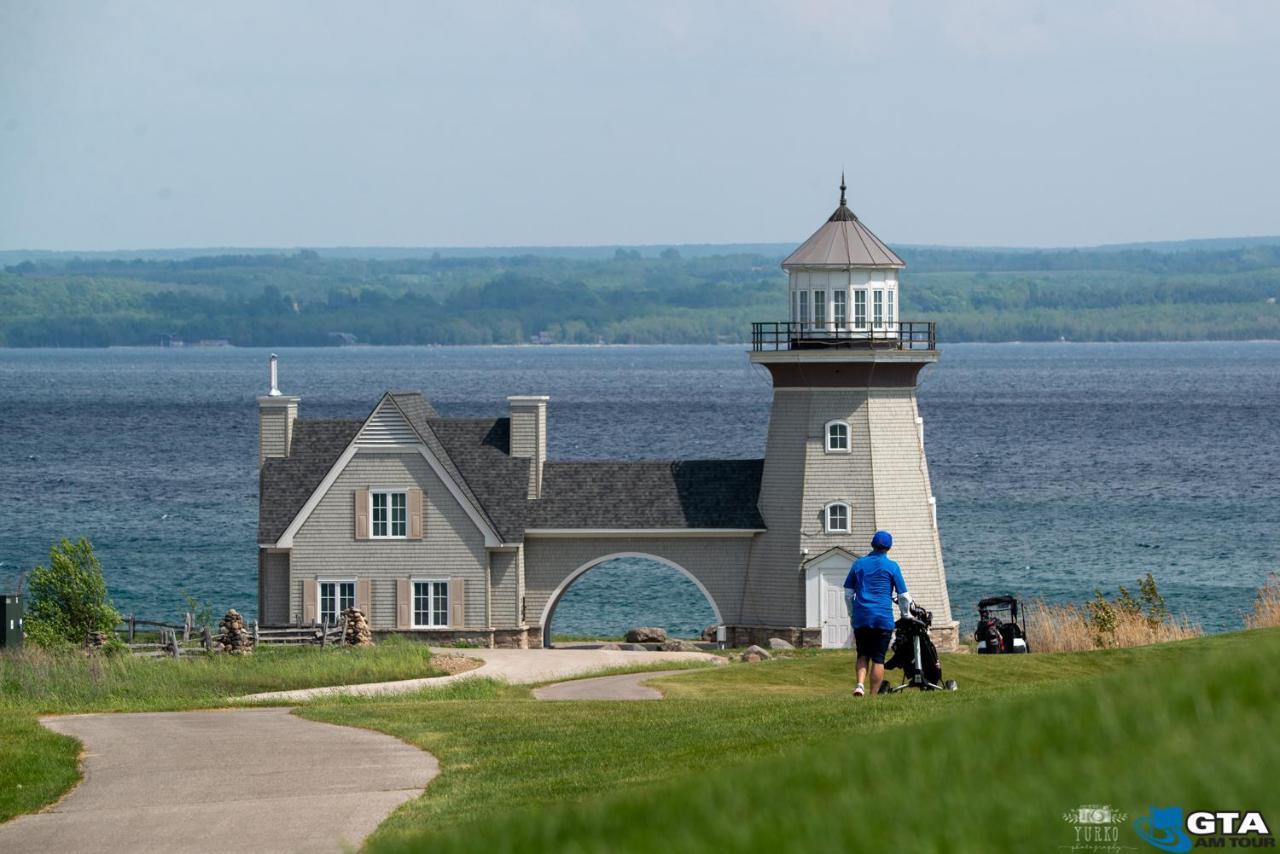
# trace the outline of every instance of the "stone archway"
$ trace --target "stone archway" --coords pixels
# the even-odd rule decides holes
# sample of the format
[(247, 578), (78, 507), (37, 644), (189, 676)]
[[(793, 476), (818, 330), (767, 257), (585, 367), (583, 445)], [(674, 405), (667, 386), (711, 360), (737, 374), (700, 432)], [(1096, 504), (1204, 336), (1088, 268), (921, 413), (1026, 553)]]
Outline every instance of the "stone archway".
[(551, 621), (554, 616), (556, 608), (565, 593), (577, 579), (598, 566), (620, 558), (638, 558), (653, 562), (676, 571), (692, 582), (702, 594), (714, 613), (716, 625), (724, 625), (723, 612), (713, 596), (700, 579), (693, 573), (674, 561), (652, 553), (637, 551), (619, 551), (596, 557), (582, 564), (566, 575), (548, 597), (542, 611), (539, 624), (542, 628), (542, 645), (549, 648), (552, 644)]

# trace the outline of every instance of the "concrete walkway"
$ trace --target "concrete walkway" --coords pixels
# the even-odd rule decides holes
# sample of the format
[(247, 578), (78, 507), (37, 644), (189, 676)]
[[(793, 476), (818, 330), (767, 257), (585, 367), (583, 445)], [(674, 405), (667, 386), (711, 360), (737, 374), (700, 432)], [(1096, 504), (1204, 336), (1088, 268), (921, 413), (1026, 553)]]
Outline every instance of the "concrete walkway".
[[(260, 693), (234, 699), (253, 702), (298, 703), (333, 695), (372, 696), (414, 692), (425, 688), (438, 687), (467, 678), (492, 678), (516, 684), (533, 684), (567, 679), (587, 673), (618, 667), (685, 661), (703, 661), (713, 664), (723, 663), (723, 659), (712, 654), (695, 652), (628, 651), (589, 649), (451, 649), (432, 649), (436, 653), (476, 657), (485, 661), (481, 667), (457, 675), (397, 681)], [(653, 674), (642, 674), (651, 679)]]
[(224, 850), (259, 852), (338, 851), (355, 847), (398, 805), (420, 794), (439, 769), (433, 756), (384, 734), (303, 720), (280, 708), (200, 712), (76, 715), (41, 719), (51, 729), (79, 739), (84, 746), (82, 783), (50, 809), (0, 825), (0, 852), (202, 852)]
[(533, 696), (539, 700), (569, 700), (573, 701), (590, 700), (657, 700), (663, 697), (660, 691), (645, 684), (652, 679), (696, 672), (696, 670), (679, 670), (655, 671), (573, 680), (545, 686), (533, 690)]

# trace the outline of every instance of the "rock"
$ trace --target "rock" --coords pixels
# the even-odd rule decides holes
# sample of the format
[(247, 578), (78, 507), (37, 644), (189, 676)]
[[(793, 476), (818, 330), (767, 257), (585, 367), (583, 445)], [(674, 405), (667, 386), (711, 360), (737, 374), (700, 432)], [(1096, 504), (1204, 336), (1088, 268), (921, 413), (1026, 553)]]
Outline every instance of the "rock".
[(741, 660), (745, 662), (757, 662), (769, 659), (771, 657), (769, 652), (762, 648), (756, 645), (751, 645), (745, 649), (741, 656)]
[(370, 646), (374, 644), (369, 626), (364, 613), (353, 606), (342, 613), (346, 621), (346, 629), (343, 639), (344, 644), (352, 646)]
[(706, 642), (715, 642), (717, 639), (719, 626), (713, 624), (704, 629), (701, 634), (701, 639)]
[(698, 652), (703, 651), (696, 644), (690, 641), (682, 639), (671, 639), (661, 645), (661, 651), (682, 652)]
[(599, 645), (598, 649), (602, 650), (606, 650), (617, 651), (622, 650), (622, 646), (619, 644), (614, 642), (610, 642)]
[(621, 650), (628, 651), (638, 651), (642, 652), (647, 651), (647, 648), (641, 645), (634, 643), (623, 643), (618, 645)]
[(639, 627), (628, 630), (625, 636), (625, 640), (630, 643), (661, 643), (667, 641), (667, 635), (664, 629), (653, 627)]
[(791, 650), (795, 648), (793, 644), (781, 638), (772, 637), (768, 639), (769, 648), (775, 650)]
[(253, 650), (253, 639), (245, 624), (243, 617), (234, 609), (230, 609), (219, 622), (219, 634), (216, 642), (221, 651), (233, 654), (244, 655), (251, 654)]

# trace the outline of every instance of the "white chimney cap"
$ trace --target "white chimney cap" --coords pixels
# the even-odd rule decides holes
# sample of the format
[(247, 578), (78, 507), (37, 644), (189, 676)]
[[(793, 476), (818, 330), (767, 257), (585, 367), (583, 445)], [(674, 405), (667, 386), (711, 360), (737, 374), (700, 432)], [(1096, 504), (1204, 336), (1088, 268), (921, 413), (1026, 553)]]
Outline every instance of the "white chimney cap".
[(269, 360), (270, 370), (270, 387), (269, 396), (273, 397), (282, 396), (282, 392), (278, 388), (278, 358), (276, 354), (272, 353)]

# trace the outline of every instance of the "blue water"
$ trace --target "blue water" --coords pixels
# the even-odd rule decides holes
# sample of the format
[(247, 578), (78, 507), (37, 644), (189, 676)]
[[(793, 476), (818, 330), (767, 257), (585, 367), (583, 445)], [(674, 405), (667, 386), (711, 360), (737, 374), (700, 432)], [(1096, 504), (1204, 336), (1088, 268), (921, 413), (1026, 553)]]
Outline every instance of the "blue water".
[[(1058, 600), (1079, 600), (1153, 572), (1171, 605), (1214, 631), (1237, 628), (1256, 588), (1280, 561), (1280, 345), (1280, 343), (953, 345), (924, 373), (920, 396), (954, 612), (965, 620), (980, 596), (1006, 591)], [(266, 350), (0, 350), (0, 588), (11, 586), (18, 571), (44, 561), (51, 541), (85, 535), (94, 540), (117, 606), (144, 616), (180, 613), (185, 591), (220, 608), (256, 611), (256, 395), (264, 390)], [(500, 415), (508, 393), (549, 393), (549, 450), (553, 457), (751, 457), (762, 455), (771, 391), (767, 373), (751, 367), (738, 347), (614, 348), (361, 348), (282, 351), (282, 386), (302, 397), (302, 417), (364, 417), (385, 388), (422, 388), (444, 415)], [(690, 634), (713, 620), (694, 585), (657, 566), (610, 566), (591, 571), (572, 587), (556, 613), (555, 632), (611, 633), (642, 622)]]

